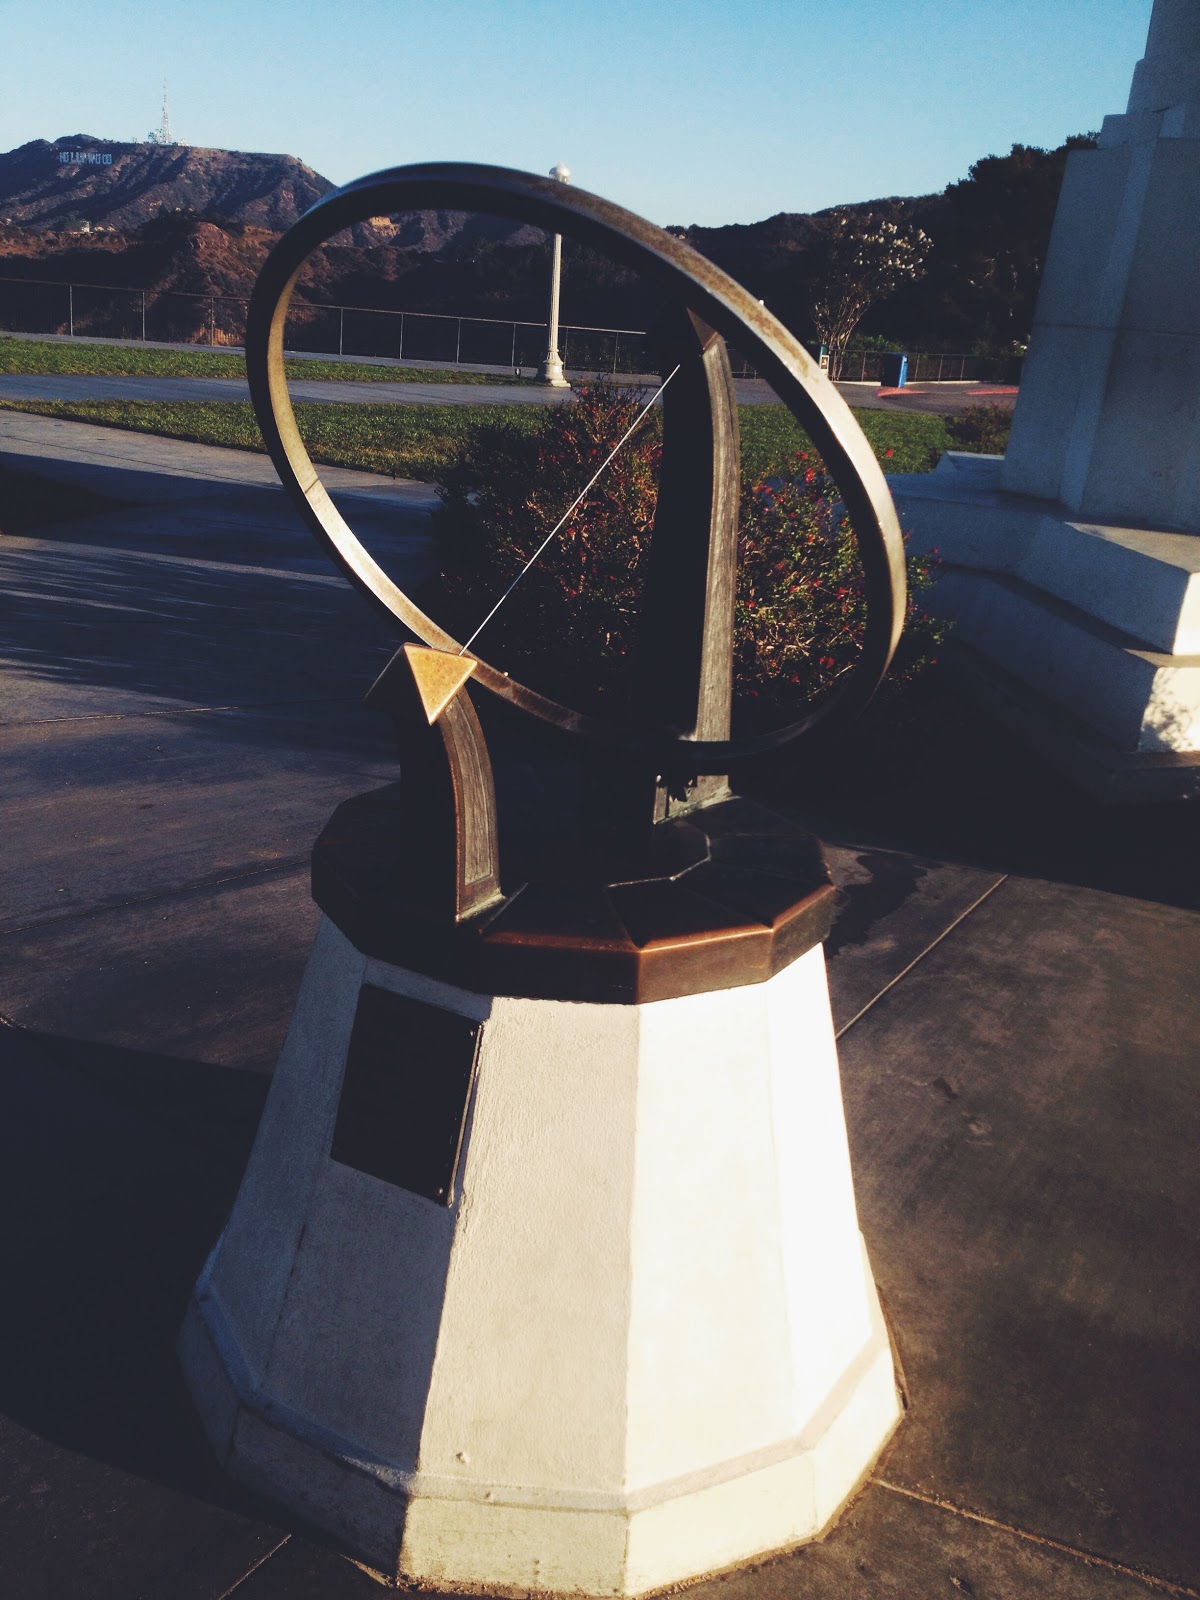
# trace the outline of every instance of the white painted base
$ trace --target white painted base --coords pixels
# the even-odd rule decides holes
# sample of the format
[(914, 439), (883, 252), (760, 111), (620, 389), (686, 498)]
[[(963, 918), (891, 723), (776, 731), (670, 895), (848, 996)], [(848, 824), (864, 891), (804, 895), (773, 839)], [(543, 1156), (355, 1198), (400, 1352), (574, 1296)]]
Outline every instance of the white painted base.
[[(634, 1007), (478, 997), (364, 958), (323, 920), (241, 1193), (197, 1288), (180, 1341), (181, 1357), (215, 1451), (232, 1474), (324, 1528), (388, 1578), (502, 1593), (638, 1594), (797, 1543), (822, 1531), (872, 1463), (899, 1418), (890, 1350), (857, 1226), (822, 954), (818, 947), (768, 983)], [(365, 980), (483, 1020), (476, 1088), (454, 1206), (447, 1208), (328, 1159), (328, 1151), (358, 988)]]
[[(1136, 798), (1136, 783), (1127, 756), (1180, 756), (1178, 794), (1194, 792), (1196, 775), (1186, 759), (1200, 754), (1200, 537), (1082, 522), (1044, 501), (1010, 493), (1002, 488), (1002, 458), (948, 455), (932, 475), (896, 477), (889, 482), (916, 551), (936, 548), (947, 567), (929, 602), (956, 623), (955, 638), (1046, 701), (1049, 712), (1064, 712), (1111, 750), (1126, 798)], [(1156, 758), (1144, 798), (1163, 798), (1164, 770)]]
[(551, 356), (547, 356), (540, 366), (537, 374), (539, 381), (551, 387), (561, 389), (569, 389), (571, 385), (565, 374), (561, 358), (556, 352)]

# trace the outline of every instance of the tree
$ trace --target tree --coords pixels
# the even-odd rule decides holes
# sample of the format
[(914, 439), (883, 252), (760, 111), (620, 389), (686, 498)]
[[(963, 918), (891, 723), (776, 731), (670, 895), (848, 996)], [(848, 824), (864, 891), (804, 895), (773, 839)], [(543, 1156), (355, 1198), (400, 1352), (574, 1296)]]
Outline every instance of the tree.
[(1028, 341), (1067, 157), (1074, 151), (1094, 147), (1094, 134), (1073, 136), (1053, 150), (1015, 144), (1007, 156), (987, 156), (971, 166), (968, 177), (946, 188), (947, 209), (919, 296), (935, 308), (940, 304), (949, 337), (957, 336), (951, 318), (963, 329), (958, 338), (999, 347)]
[(872, 214), (856, 215), (836, 209), (813, 220), (819, 225), (809, 251), (807, 265), (812, 298), (811, 315), (818, 338), (828, 347), (830, 378), (838, 378), (849, 338), (871, 305), (922, 275), (931, 242), (922, 229)]

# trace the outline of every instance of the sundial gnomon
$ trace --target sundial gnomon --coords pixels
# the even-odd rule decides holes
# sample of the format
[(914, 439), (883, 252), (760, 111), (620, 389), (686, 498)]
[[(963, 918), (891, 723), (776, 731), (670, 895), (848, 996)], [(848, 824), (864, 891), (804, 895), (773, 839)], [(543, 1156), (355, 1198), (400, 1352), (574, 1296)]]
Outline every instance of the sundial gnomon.
[[(364, 178), (329, 196), (306, 214), (272, 252), (257, 281), (247, 326), (247, 364), (252, 398), (275, 466), (310, 528), (359, 589), (425, 646), (400, 651), (371, 694), (407, 727), (436, 724), (444, 749), (426, 761), (407, 745), (408, 827), (438, 828), (439, 807), (457, 813), (457, 893), (445, 910), (459, 923), (501, 902), (496, 814), (487, 751), (464, 681), (592, 748), (598, 759), (680, 792), (690, 784), (694, 801), (728, 794), (719, 780), (733, 765), (853, 715), (870, 699), (888, 665), (902, 626), (905, 594), (902, 538), (882, 472), (848, 408), (795, 338), (747, 291), (679, 240), (606, 200), (547, 178), (482, 165), (436, 164), (395, 169)], [(486, 212), (572, 236), (640, 272), (664, 292), (669, 306), (655, 333), (663, 369), (663, 440), (657, 502), (638, 635), (636, 717), (616, 718), (577, 711), (515, 680), (486, 660), (487, 613), (468, 640), (456, 640), (410, 598), (369, 554), (327, 494), (297, 428), (284, 373), (284, 325), (295, 279), (311, 253), (337, 232), (367, 218), (425, 207)], [(737, 399), (725, 342), (733, 343), (770, 384), (810, 437), (837, 487), (857, 538), (869, 612), (859, 653), (838, 687), (783, 727), (736, 738), (731, 735), (733, 628), (740, 478)], [(427, 806), (411, 792), (419, 781), (429, 790)], [(436, 775), (449, 762), (449, 786)], [(713, 828), (729, 822), (713, 811)]]

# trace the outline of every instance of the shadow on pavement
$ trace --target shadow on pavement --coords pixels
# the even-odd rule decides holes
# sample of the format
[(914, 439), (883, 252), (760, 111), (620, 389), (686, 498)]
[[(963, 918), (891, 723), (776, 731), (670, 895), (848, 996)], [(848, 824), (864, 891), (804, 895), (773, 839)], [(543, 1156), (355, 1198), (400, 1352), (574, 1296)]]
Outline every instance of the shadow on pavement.
[(81, 518), (113, 510), (118, 504), (113, 498), (74, 484), (48, 482), (42, 477), (14, 470), (0, 461), (0, 535), (11, 535), (65, 519)]
[(1188, 802), (1135, 806), (1104, 806), (1084, 795), (1005, 728), (954, 693), (943, 673), (934, 673), (910, 690), (901, 710), (884, 699), (841, 736), (762, 765), (747, 775), (749, 789), (811, 818), (817, 832), (831, 840), (917, 853), (1192, 909), (1200, 907), (1200, 804)]
[(30, 684), (68, 692), (77, 685), (104, 691), (102, 708), (111, 713), (174, 702), (182, 707), (362, 695), (395, 647), (397, 635), (339, 580), (293, 572), (265, 571), (78, 545), (56, 546), (52, 558), (5, 542), (0, 545), (4, 657), (10, 678), (6, 697), (21, 721), (40, 715), (37, 706), (20, 716), (22, 699), (32, 699)]
[(0, 1411), (38, 1436), (72, 1451), (214, 1503), (245, 1505), (210, 1458), (179, 1375), (173, 1347), (191, 1285), (224, 1222), (252, 1141), (268, 1082), (255, 1074), (52, 1037), (0, 1025), (0, 1080), (6, 1108), (0, 1131), (0, 1190), (9, 1224), (0, 1238), (7, 1310), (0, 1328)]

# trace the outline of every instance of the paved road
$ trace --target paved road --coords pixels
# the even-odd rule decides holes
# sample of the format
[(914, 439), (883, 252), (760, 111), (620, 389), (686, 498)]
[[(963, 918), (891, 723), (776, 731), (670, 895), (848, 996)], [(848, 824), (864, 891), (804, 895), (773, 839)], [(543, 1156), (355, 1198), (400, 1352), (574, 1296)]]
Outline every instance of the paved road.
[[(96, 400), (135, 400), (164, 402), (248, 400), (245, 380), (218, 378), (86, 377), (51, 375), (0, 375), (0, 399), (63, 401)], [(522, 385), (294, 380), (289, 387), (295, 400), (377, 404), (466, 405), (546, 405), (572, 398), (569, 392)], [(922, 385), (898, 394), (880, 394), (873, 384), (837, 384), (840, 393), (852, 406), (956, 414), (979, 399), (993, 400), (993, 392), (967, 384)], [(763, 380), (737, 380), (738, 399), (744, 404), (777, 404), (777, 396)]]
[[(93, 377), (0, 375), (0, 399), (73, 401), (78, 400), (211, 401), (249, 400), (248, 389), (244, 378)], [(293, 381), (290, 387), (294, 399), (351, 403), (445, 405), (498, 404), (543, 405), (569, 398), (571, 393), (520, 385), (396, 382)]]
[[(960, 414), (968, 405), (981, 403), (1012, 405), (1016, 392), (970, 382), (920, 383), (901, 391), (880, 391), (874, 383), (839, 383), (837, 387), (845, 399), (855, 407), (922, 411), (948, 415)], [(385, 386), (368, 384), (362, 393), (334, 394), (332, 385), (295, 383), (292, 390), (299, 398), (376, 400), (382, 403), (498, 403), (548, 403), (570, 397), (560, 392), (500, 382), (490, 385), (423, 384), (416, 379), (409, 394), (374, 395), (368, 392)], [(147, 348), (177, 351), (181, 346), (154, 342), (89, 338), (44, 334), (22, 336), (53, 344), (93, 344), (143, 350)], [(776, 397), (765, 381), (737, 380), (739, 400), (747, 404), (775, 402)], [(362, 356), (344, 358), (362, 366), (404, 368), (413, 373), (433, 364)], [(108, 392), (107, 398), (196, 399), (189, 391), (172, 394), (152, 395), (140, 387), (129, 392)], [(492, 365), (463, 363), (461, 371), (504, 378), (511, 369)], [(289, 361), (329, 361), (329, 354), (288, 351)], [(13, 390), (12, 398), (53, 398), (78, 397)], [(625, 378), (628, 382), (651, 386), (658, 382), (654, 374)], [(239, 383), (238, 388), (212, 398), (247, 398), (245, 387)], [(503, 398), (483, 400), (479, 398), (479, 388), (495, 389)], [(336, 386), (354, 392), (361, 386), (351, 383)], [(94, 380), (143, 384), (147, 380)], [(245, 354), (241, 347), (231, 347), (227, 353)], [(179, 380), (223, 383), (231, 380)]]
[[(340, 798), (396, 779), (390, 732), (359, 700), (395, 640), (312, 548), (261, 458), (14, 414), (0, 416), (0, 461), (89, 485), (131, 504), (0, 543), (0, 815), (5, 842), (0, 928), (0, 1236), (0, 1591), (23, 1599), (372, 1600), (380, 1591), (361, 1571), (225, 1482), (205, 1452), (177, 1376), (172, 1345), (187, 1292), (237, 1185), (313, 933), (306, 860), (313, 837)], [(884, 834), (828, 833), (840, 908), (827, 956), (862, 1224), (904, 1367), (908, 1411), (894, 1445), (834, 1531), (816, 1546), (694, 1588), (696, 1600), (923, 1600), (939, 1596), (1121, 1600), (1200, 1593), (1200, 1178), (1196, 1054), (1200, 913), (1148, 893), (1112, 893), (1113, 873), (1162, 823), (1134, 821), (1088, 866), (1089, 878), (1020, 874), (994, 845), (960, 840), (953, 859)], [(427, 489), (342, 472), (334, 489), (398, 576), (412, 581), (427, 560)], [(1025, 799), (1040, 827), (1084, 828), (1089, 805), (1069, 799), (1051, 814), (1046, 779), (1033, 773)]]

